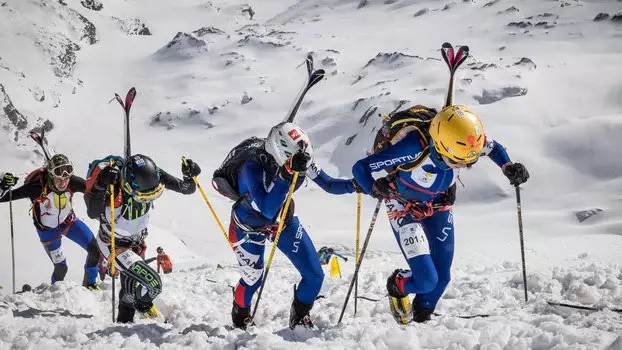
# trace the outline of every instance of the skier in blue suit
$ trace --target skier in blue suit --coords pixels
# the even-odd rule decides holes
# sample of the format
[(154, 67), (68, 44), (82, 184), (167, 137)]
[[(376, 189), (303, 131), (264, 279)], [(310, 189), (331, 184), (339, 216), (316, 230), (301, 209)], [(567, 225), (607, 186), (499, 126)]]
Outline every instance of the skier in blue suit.
[[(356, 181), (365, 192), (379, 199), (384, 199), (393, 233), (411, 270), (395, 270), (388, 280), (387, 284), (392, 312), (398, 323), (425, 322), (429, 319), (450, 280), (450, 272), (454, 249), (454, 226), (451, 208), (455, 199), (455, 182), (460, 169), (471, 166), (483, 155), (487, 155), (499, 166), (512, 185), (523, 184), (529, 177), (527, 170), (521, 163), (513, 163), (502, 145), (491, 139), (487, 139), (479, 117), (465, 106), (449, 106), (438, 112), (419, 105), (409, 111), (415, 120), (427, 114), (433, 116), (428, 129), (409, 132), (380, 151), (356, 162), (352, 170)], [(374, 180), (371, 174), (389, 168), (395, 169), (387, 176)], [(412, 309), (408, 294), (416, 294)]]
[[(299, 127), (291, 123), (281, 123), (271, 129), (267, 139), (252, 138), (243, 142), (232, 151), (221, 168), (230, 170), (233, 179), (226, 182), (219, 181), (218, 169), (214, 176), (214, 183), (219, 192), (234, 192), (240, 197), (229, 197), (237, 200), (233, 207), (229, 232), (229, 238), (240, 265), (241, 278), (235, 288), (232, 315), (233, 322), (236, 327), (245, 328), (250, 320), (251, 303), (253, 294), (260, 287), (263, 276), (265, 243), (266, 239), (273, 240), (276, 233), (280, 211), (283, 207), (295, 171), (300, 173), (295, 188), (300, 188), (306, 178), (311, 179), (327, 192), (334, 194), (347, 194), (355, 191), (353, 181), (336, 179), (330, 177), (312, 161), (313, 150), (307, 134)], [(306, 327), (313, 327), (309, 313), (322, 286), (324, 275), (313, 242), (295, 214), (293, 199), (287, 213), (283, 230), (278, 243), (278, 248), (284, 253), (301, 275), (302, 279), (295, 290), (289, 321), (291, 329), (300, 324)]]

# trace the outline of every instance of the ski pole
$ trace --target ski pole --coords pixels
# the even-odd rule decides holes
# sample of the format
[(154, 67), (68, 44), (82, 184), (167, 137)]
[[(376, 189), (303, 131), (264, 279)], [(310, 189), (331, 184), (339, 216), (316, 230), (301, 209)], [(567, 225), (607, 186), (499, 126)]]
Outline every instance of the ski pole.
[(15, 282), (15, 264), (14, 243), (14, 230), (13, 217), (12, 196), (12, 189), (9, 189), (9, 200), (10, 218), (11, 244), (12, 266), (12, 291), (14, 295), (16, 291), (15, 287), (16, 283)]
[[(356, 221), (355, 256), (355, 265), (358, 264), (359, 258), (360, 233), (360, 228), (361, 206), (361, 193), (357, 193), (357, 212)], [(358, 274), (355, 279), (355, 287), (354, 312), (355, 317), (357, 312), (358, 288)]]
[(355, 282), (358, 276), (358, 275), (370, 238), (383, 200), (379, 199), (377, 203), (376, 207), (372, 216), (371, 222), (364, 242), (361, 251), (359, 259), (357, 259), (357, 263), (355, 268), (354, 275), (351, 281), (344, 303), (338, 322), (338, 324), (341, 323), (345, 310)]
[[(200, 192), (204, 200), (208, 206), (210, 210), (220, 229), (231, 248), (233, 250), (233, 246), (229, 239), (226, 231), (222, 223), (214, 209), (212, 205), (208, 199), (205, 193), (196, 176), (193, 176), (192, 178)], [(182, 162), (187, 166), (186, 157), (182, 156)]]
[(517, 205), (517, 211), (519, 231), (520, 247), (521, 251), (522, 267), (523, 278), (524, 288), (524, 292), (525, 302), (529, 301), (528, 300), (527, 287), (527, 281), (526, 268), (524, 246), (524, 242), (523, 229), (522, 218), (521, 205), (520, 190), (519, 185), (515, 185)]
[(278, 243), (284, 224), (285, 220), (293, 194), (298, 178), (299, 173), (294, 171), (292, 182), (289, 188), (286, 199), (285, 203), (280, 216), (276, 234), (266, 266), (263, 276), (263, 280), (261, 285), (259, 291), (256, 303), (252, 314), (249, 321), (249, 324), (252, 324), (257, 310), (268, 275), (270, 268)]
[[(110, 264), (110, 269), (112, 280), (112, 322), (114, 323), (116, 318), (115, 315), (115, 267), (116, 257), (115, 234), (115, 222), (114, 191), (114, 185), (110, 184), (109, 188), (110, 194), (110, 205), (111, 219), (110, 223), (111, 231), (111, 249), (109, 262)], [(109, 164), (113, 165), (112, 160)]]

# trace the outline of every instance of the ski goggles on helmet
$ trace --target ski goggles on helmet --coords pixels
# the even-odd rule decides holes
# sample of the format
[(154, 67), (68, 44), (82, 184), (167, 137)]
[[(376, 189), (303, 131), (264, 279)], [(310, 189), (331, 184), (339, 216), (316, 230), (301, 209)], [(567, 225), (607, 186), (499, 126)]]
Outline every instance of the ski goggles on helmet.
[(64, 164), (55, 167), (51, 169), (51, 175), (56, 178), (63, 179), (67, 179), (71, 177), (73, 173), (73, 166), (70, 164)]
[(159, 184), (156, 188), (148, 191), (142, 191), (132, 190), (130, 193), (134, 200), (141, 203), (148, 203), (153, 201), (160, 197), (166, 188), (163, 184)]

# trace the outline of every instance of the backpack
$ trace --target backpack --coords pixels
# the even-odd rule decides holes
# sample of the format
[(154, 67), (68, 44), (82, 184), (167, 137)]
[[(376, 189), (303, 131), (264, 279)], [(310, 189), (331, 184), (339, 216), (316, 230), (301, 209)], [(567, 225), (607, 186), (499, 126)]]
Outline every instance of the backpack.
[(46, 173), (47, 175), (47, 171), (46, 167), (42, 167), (34, 170), (27, 175), (24, 181), (24, 184), (35, 182), (39, 182), (42, 186), (44, 189), (47, 181), (45, 178)]
[[(430, 136), (429, 129), (431, 121), (437, 113), (436, 109), (427, 107), (422, 105), (416, 105), (411, 108), (387, 115), (380, 115), (383, 119), (382, 126), (378, 131), (375, 138), (373, 146), (373, 153), (377, 153), (389, 146), (395, 144), (403, 139), (408, 134), (416, 130), (420, 135), (421, 145), (423, 149), (420, 156), (412, 162), (398, 166), (403, 170), (409, 170), (419, 165), (426, 157), (430, 152), (427, 150), (428, 140)], [(390, 167), (385, 170), (390, 174), (396, 171), (398, 167)]]
[(88, 168), (85, 180), (86, 180), (86, 184), (85, 193), (89, 193), (91, 192), (97, 178), (91, 178), (92, 175), (95, 169), (100, 163), (104, 162), (108, 163), (112, 160), (116, 166), (122, 167), (124, 161), (123, 157), (113, 155), (109, 155), (102, 159), (95, 160), (90, 163)]
[(245, 161), (250, 159), (254, 160), (258, 160), (264, 152), (265, 139), (255, 137), (251, 137), (243, 141), (232, 149), (227, 155), (219, 168), (214, 171), (212, 182), (214, 188), (221, 194), (235, 201), (241, 198), (238, 187), (238, 175), (241, 168)]
[(116, 165), (121, 167), (123, 163), (123, 157), (113, 155), (109, 155), (105, 157), (105, 158), (92, 161), (89, 165), (86, 176), (86, 180), (90, 177), (94, 170), (97, 165), (103, 162), (109, 163), (112, 159)]

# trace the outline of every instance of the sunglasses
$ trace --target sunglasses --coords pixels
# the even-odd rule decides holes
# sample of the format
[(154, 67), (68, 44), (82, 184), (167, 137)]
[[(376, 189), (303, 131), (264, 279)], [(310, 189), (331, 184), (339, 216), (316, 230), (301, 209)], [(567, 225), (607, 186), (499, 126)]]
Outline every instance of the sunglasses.
[(64, 164), (51, 169), (51, 170), (53, 177), (63, 179), (67, 179), (71, 177), (73, 173), (73, 166), (70, 164)]

